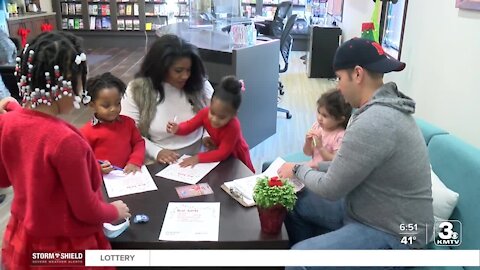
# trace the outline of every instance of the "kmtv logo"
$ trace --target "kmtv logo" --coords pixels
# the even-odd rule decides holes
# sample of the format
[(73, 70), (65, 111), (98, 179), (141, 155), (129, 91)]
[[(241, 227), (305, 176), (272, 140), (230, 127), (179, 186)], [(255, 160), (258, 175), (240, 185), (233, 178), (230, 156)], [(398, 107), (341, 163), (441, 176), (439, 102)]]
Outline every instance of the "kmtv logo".
[(456, 220), (450, 220), (446, 221), (439, 221), (435, 222), (434, 230), (435, 236), (435, 244), (438, 246), (459, 246), (462, 241), (462, 225), (460, 221)]

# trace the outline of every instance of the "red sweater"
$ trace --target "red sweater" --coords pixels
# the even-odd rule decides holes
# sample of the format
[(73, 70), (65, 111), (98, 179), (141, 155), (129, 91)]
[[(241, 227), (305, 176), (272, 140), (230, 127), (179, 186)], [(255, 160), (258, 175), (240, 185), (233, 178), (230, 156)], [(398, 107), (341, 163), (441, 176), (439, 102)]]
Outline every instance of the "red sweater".
[(126, 116), (120, 115), (118, 120), (111, 122), (102, 122), (94, 125), (90, 122), (86, 123), (80, 130), (85, 137), (95, 153), (95, 157), (100, 160), (107, 160), (112, 164), (119, 167), (124, 168), (128, 162), (140, 167), (143, 165), (145, 153), (145, 142), (135, 124), (134, 120)]
[(186, 135), (203, 126), (207, 131), (216, 145), (218, 149), (207, 152), (200, 153), (198, 154), (199, 162), (204, 163), (221, 161), (226, 159), (231, 155), (232, 155), (241, 161), (253, 172), (255, 171), (250, 158), (249, 149), (248, 145), (243, 137), (241, 129), (240, 123), (237, 117), (232, 118), (226, 125), (220, 128), (213, 128), (208, 118), (209, 107), (207, 107), (199, 111), (193, 118), (188, 121), (181, 123), (176, 134), (181, 135)]
[(22, 221), (30, 235), (38, 237), (74, 237), (87, 236), (102, 230), (102, 223), (115, 221), (118, 217), (118, 213), (115, 207), (103, 200), (101, 191), (102, 177), (97, 166), (97, 162), (91, 149), (78, 130), (61, 119), (28, 109), (21, 109), (0, 115), (0, 187), (13, 186), (15, 195), (12, 203), (11, 212), (13, 216)]

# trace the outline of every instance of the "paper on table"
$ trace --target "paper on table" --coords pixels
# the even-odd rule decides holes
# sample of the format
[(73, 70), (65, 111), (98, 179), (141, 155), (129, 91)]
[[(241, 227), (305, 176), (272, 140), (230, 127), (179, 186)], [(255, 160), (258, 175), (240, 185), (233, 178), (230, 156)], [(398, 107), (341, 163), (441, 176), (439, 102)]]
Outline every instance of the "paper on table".
[(200, 163), (193, 166), (195, 167), (190, 166), (183, 168), (179, 165), (182, 161), (191, 156), (183, 155), (175, 164), (171, 164), (161, 171), (156, 174), (157, 176), (189, 184), (195, 184), (198, 182), (213, 169), (221, 162), (204, 163)]
[[(241, 194), (244, 203), (249, 206), (255, 204), (253, 198), (253, 194), (254, 188), (258, 178), (264, 176), (271, 177), (278, 176), (277, 171), (286, 161), (279, 157), (278, 158), (261, 174), (247, 177), (234, 180), (229, 182), (225, 182), (224, 184), (227, 188), (235, 190)], [(289, 179), (290, 183), (294, 186), (295, 192), (297, 192), (303, 188), (304, 184), (294, 177), (293, 179)]]
[(148, 170), (145, 166), (141, 166), (141, 172), (132, 173), (128, 174), (124, 174), (123, 171), (115, 170), (103, 176), (105, 186), (107, 193), (110, 198), (149, 191), (156, 190), (158, 189), (150, 174)]
[(214, 202), (182, 203), (174, 202), (169, 202), (161, 230), (159, 240), (174, 241), (218, 241), (220, 213), (220, 202)]

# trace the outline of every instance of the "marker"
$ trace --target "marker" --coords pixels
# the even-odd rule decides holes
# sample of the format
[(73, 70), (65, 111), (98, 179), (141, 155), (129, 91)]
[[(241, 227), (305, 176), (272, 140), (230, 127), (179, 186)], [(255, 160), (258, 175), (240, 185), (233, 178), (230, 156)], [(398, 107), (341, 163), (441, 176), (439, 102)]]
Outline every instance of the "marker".
[[(123, 171), (123, 168), (121, 168), (117, 166), (110, 164), (115, 170), (119, 170)], [(99, 164), (103, 165), (104, 164), (107, 162), (99, 160), (98, 159)]]
[(176, 122), (177, 118), (176, 114), (173, 119), (173, 122), (177, 123)]
[(313, 138), (313, 144), (315, 148), (317, 147), (317, 143), (316, 142), (315, 137), (311, 137)]

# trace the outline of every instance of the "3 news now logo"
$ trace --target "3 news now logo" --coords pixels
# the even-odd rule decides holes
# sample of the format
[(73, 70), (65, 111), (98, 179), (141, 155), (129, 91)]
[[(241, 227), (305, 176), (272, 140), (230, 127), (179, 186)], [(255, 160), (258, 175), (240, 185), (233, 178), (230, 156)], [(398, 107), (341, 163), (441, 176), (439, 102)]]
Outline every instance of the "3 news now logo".
[(53, 266), (85, 266), (85, 257), (83, 251), (67, 252), (62, 252), (40, 251), (32, 252), (31, 261), (31, 266), (48, 266), (46, 265)]
[(436, 221), (435, 224), (434, 229), (435, 241), (435, 245), (440, 246), (459, 246), (462, 241), (462, 223), (457, 220), (448, 220), (446, 221)]

